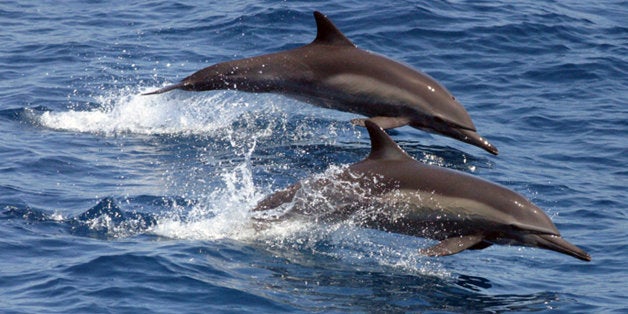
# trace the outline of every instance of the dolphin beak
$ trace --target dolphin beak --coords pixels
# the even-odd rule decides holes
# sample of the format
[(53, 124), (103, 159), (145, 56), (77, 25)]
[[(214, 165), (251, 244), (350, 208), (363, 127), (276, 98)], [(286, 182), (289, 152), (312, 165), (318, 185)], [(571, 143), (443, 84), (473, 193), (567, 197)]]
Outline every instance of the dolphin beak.
[(529, 234), (525, 236), (525, 245), (535, 246), (569, 255), (584, 261), (591, 261), (591, 257), (588, 253), (576, 246), (563, 239), (562, 237), (554, 235), (542, 234)]
[(477, 133), (477, 132), (465, 129), (458, 128), (457, 131), (459, 132), (460, 136), (456, 138), (462, 141), (473, 145), (481, 148), (485, 150), (494, 155), (498, 155), (498, 149)]

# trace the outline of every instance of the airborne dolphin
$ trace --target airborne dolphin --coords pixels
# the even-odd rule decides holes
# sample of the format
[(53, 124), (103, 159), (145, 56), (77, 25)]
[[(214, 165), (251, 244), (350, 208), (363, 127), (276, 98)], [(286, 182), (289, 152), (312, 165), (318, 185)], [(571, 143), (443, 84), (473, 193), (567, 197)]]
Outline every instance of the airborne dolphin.
[[(176, 89), (191, 91), (224, 90), (235, 90), (260, 93), (279, 93), (321, 107), (365, 115), (385, 129), (409, 125), (415, 128), (443, 135), (480, 147), (493, 154), (498, 154), (498, 149), (478, 134), (470, 117), (464, 108), (445, 87), (429, 76), (385, 57), (359, 49), (322, 13), (314, 12), (317, 28), (317, 37), (310, 44), (291, 50), (216, 64), (203, 69), (185, 78), (180, 82), (146, 94), (157, 94)], [(353, 123), (363, 125), (363, 119), (354, 119)]]
[(504, 187), (461, 172), (422, 163), (413, 159), (404, 151), (375, 123), (367, 119), (365, 123), (371, 139), (371, 153), (367, 158), (329, 176), (308, 179), (273, 194), (260, 202), (253, 211), (279, 212), (277, 219), (293, 219), (300, 217), (325, 221), (349, 220), (360, 226), (433, 239), (441, 242), (431, 247), (420, 251), (426, 255), (439, 256), (455, 254), (467, 249), (482, 249), (494, 244), (505, 244), (529, 246), (552, 250), (587, 261), (592, 259), (586, 252), (563, 239), (550, 219), (541, 209), (519, 194)]

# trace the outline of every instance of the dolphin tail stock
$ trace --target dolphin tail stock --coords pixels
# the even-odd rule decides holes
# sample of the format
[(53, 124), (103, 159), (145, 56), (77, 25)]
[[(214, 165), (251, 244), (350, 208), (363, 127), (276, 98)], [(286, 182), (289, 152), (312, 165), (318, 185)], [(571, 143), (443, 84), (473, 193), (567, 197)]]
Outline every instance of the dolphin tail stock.
[(527, 234), (526, 237), (526, 242), (531, 243), (535, 246), (565, 254), (586, 261), (591, 261), (591, 257), (588, 253), (576, 246), (563, 239), (562, 237), (554, 235), (542, 234)]
[(140, 94), (144, 96), (147, 95), (152, 95), (164, 93), (175, 89), (181, 89), (184, 85), (183, 81), (179, 83), (170, 85), (164, 87), (157, 90), (156, 90), (149, 92)]

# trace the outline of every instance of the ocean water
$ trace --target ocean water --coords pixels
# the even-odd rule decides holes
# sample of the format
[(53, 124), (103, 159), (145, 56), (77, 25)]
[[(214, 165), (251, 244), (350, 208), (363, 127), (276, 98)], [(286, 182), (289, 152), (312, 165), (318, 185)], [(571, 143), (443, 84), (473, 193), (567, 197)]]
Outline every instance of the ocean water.
[[(390, 3), (379, 1), (234, 1), (3, 1), (0, 5), (0, 285), (0, 313), (407, 312), (539, 312), (626, 313), (628, 309), (628, 199), (628, 3), (624, 1), (407, 1)], [(417, 160), (463, 171), (505, 185), (529, 198), (546, 211), (566, 239), (591, 253), (591, 263), (541, 249), (500, 246), (438, 258), (424, 257), (417, 252), (428, 240), (343, 225), (279, 223), (261, 231), (251, 222), (249, 210), (264, 197), (303, 178), (362, 160), (370, 150), (367, 131), (347, 123), (354, 115), (315, 107), (280, 96), (223, 91), (196, 93), (177, 91), (149, 97), (139, 94), (176, 81), (212, 63), (284, 50), (308, 43), (315, 37), (314, 10), (323, 11), (358, 47), (379, 53), (427, 72), (448, 88), (467, 109), (480, 132), (501, 150), (497, 157), (472, 146), (405, 127), (390, 133)]]

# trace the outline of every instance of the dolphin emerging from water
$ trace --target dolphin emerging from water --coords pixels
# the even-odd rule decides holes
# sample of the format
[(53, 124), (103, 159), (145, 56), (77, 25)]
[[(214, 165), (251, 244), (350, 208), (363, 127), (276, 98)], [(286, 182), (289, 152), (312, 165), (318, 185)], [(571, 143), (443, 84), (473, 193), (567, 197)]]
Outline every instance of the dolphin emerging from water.
[[(470, 117), (464, 108), (445, 87), (429, 76), (385, 57), (359, 49), (322, 13), (314, 12), (317, 28), (317, 37), (310, 44), (291, 50), (216, 64), (203, 69), (185, 78), (180, 82), (143, 95), (158, 94), (177, 89), (190, 91), (233, 90), (261, 93), (265, 92), (282, 94), (317, 106), (365, 115), (385, 129), (408, 125), (418, 129), (447, 136), (480, 147), (493, 154), (498, 155), (498, 149), (478, 134)], [(363, 125), (365, 119), (353, 119), (353, 123)]]
[(366, 119), (365, 124), (370, 135), (371, 151), (367, 158), (332, 175), (308, 179), (273, 194), (260, 202), (253, 211), (262, 211), (261, 219), (272, 217), (263, 213), (275, 212), (273, 220), (302, 218), (323, 221), (349, 220), (360, 226), (439, 240), (438, 244), (420, 251), (428, 256), (439, 256), (455, 254), (467, 249), (483, 249), (494, 244), (505, 244), (529, 246), (552, 250), (587, 261), (592, 259), (586, 252), (563, 239), (549, 217), (541, 209), (519, 194), (504, 187), (461, 172), (422, 163), (413, 159), (404, 151), (374, 122)]

